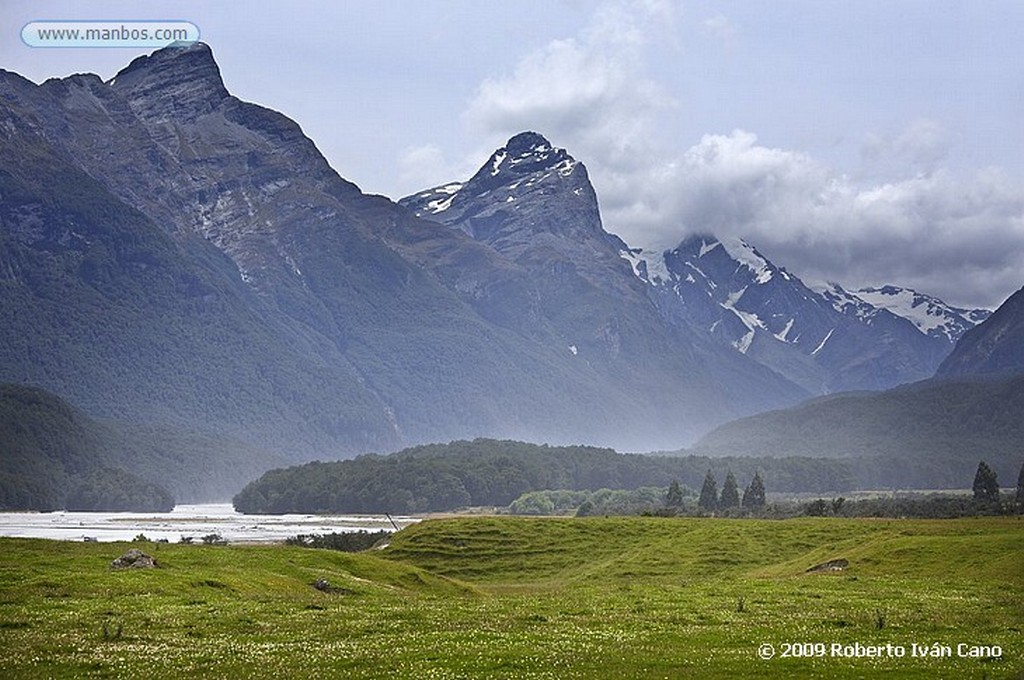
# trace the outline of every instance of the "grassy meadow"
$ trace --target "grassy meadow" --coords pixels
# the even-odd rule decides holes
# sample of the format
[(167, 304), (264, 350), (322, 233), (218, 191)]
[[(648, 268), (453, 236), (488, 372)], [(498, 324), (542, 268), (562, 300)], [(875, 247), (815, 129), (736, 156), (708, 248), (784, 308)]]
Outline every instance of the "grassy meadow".
[[(781, 677), (1024, 678), (1024, 520), (1017, 518), (946, 520), (799, 519), (780, 521), (671, 518), (558, 518), (473, 517), (424, 521), (399, 533), (385, 550), (354, 554), (294, 547), (75, 543), (0, 538), (0, 678), (96, 677), (215, 678), (777, 678)], [(832, 657), (831, 645), (903, 645), (905, 657)], [(156, 570), (112, 571), (108, 564), (130, 547), (141, 547), (161, 563)], [(1002, 656), (959, 657), (957, 644), (999, 646)], [(912, 644), (930, 647), (937, 643), (953, 650), (948, 658), (912, 658)], [(805, 573), (810, 566), (840, 557), (850, 562), (842, 572)], [(826, 652), (823, 656), (781, 658), (788, 643), (811, 643), (793, 651)], [(773, 645), (775, 657), (765, 660), (757, 654), (763, 644)], [(319, 578), (330, 582), (327, 593), (312, 586)]]

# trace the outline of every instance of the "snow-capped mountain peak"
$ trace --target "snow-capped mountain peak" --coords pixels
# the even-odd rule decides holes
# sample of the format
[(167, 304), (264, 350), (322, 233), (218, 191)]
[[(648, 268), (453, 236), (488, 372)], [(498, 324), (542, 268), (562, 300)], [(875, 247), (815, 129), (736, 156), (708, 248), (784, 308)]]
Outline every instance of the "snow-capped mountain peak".
[(579, 163), (562, 148), (554, 147), (546, 138), (536, 132), (522, 132), (509, 139), (505, 147), (496, 150), (476, 175), (466, 185), (482, 185), (481, 188), (489, 189), (493, 187), (496, 181), (503, 183), (540, 171), (558, 172), (561, 176), (568, 176)]
[(988, 318), (991, 312), (987, 310), (970, 310), (954, 307), (932, 296), (907, 288), (889, 285), (877, 288), (869, 287), (859, 289), (854, 292), (857, 298), (877, 308), (886, 310), (911, 322), (925, 335), (943, 335), (953, 343), (967, 330)]
[(596, 211), (596, 198), (583, 164), (572, 157), (565, 149), (553, 146), (546, 138), (536, 132), (522, 132), (510, 138), (503, 147), (497, 149), (470, 179), (464, 182), (450, 182), (399, 200), (400, 204), (413, 210), (416, 215), (448, 223), (462, 223), (468, 215), (490, 210), (518, 210), (524, 202), (531, 203), (541, 195), (550, 196), (557, 194), (568, 198), (568, 203), (593, 204)]
[(870, 324), (870, 320), (878, 313), (879, 309), (856, 295), (848, 291), (839, 283), (831, 281), (822, 286), (816, 287), (812, 289), (828, 302), (836, 312), (848, 316), (856, 317)]
[(623, 250), (621, 256), (629, 261), (636, 276), (649, 285), (650, 293), (664, 314), (678, 323), (694, 324), (715, 339), (762, 362), (814, 392), (828, 392), (845, 389), (875, 389), (930, 376), (941, 359), (965, 331), (988, 316), (988, 311), (957, 309), (935, 298), (893, 286), (852, 291), (835, 282), (813, 289), (769, 259), (743, 238), (696, 234), (685, 238), (676, 248), (659, 253), (639, 249)]

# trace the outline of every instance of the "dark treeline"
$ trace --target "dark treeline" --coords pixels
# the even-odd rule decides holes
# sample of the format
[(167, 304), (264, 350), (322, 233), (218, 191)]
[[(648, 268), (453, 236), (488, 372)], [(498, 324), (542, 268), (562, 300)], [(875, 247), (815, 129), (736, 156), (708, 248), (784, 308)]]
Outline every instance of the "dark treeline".
[(549, 489), (579, 490), (632, 489), (649, 486), (666, 487), (675, 479), (692, 488), (700, 488), (709, 469), (721, 480), (731, 471), (740, 479), (749, 480), (759, 471), (767, 488), (774, 492), (840, 493), (859, 488), (891, 488), (893, 480), (902, 479), (903, 462), (841, 460), (797, 457), (761, 458), (638, 455), (617, 453), (610, 449), (579, 446), (559, 447), (485, 439), (413, 447), (389, 456), (367, 455), (351, 460), (327, 463), (320, 462), (270, 471), (244, 488), (234, 499), (235, 508), (242, 513), (419, 512), (444, 511), (466, 506), (506, 506), (526, 492)]
[[(1003, 502), (980, 501), (968, 495), (930, 494), (924, 496), (900, 495), (852, 500), (841, 497), (829, 499), (817, 499), (799, 506), (799, 511), (789, 513), (814, 516), (947, 519), (953, 518), (1020, 513), (1024, 507), (1009, 500)], [(781, 512), (787, 508), (783, 506)]]
[(174, 498), (167, 490), (160, 486), (119, 469), (100, 469), (94, 471), (81, 480), (72, 483), (64, 503), (65, 509), (72, 511), (141, 512), (170, 512), (175, 506)]
[(38, 389), (0, 383), (0, 509), (48, 511), (58, 509), (109, 511), (155, 511), (172, 509), (175, 501), (166, 489), (124, 469), (122, 465), (134, 450), (127, 438), (111, 426), (91, 419), (56, 396)]
[(143, 425), (94, 419), (54, 394), (32, 387), (0, 383), (0, 510), (30, 510), (85, 509), (101, 511), (152, 511), (167, 507), (172, 496), (182, 503), (222, 499), (237, 490), (253, 466), (264, 470), (282, 459), (227, 437), (157, 425)]

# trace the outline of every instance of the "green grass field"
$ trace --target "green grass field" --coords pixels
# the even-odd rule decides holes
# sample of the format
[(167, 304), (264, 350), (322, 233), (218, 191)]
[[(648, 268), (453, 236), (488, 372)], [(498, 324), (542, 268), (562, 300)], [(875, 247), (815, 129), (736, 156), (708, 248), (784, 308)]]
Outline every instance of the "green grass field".
[[(918, 521), (807, 519), (781, 521), (644, 518), (535, 519), (478, 517), (426, 521), (398, 533), (387, 550), (354, 555), (284, 546), (208, 546), (141, 544), (162, 565), (158, 570), (110, 571), (109, 563), (131, 545), (0, 539), (0, 678), (94, 677), (217, 678), (671, 678), (890, 677), (1023, 678), (1024, 669), (1024, 522), (1019, 518)], [(907, 656), (862, 658), (832, 656), (832, 645), (900, 645)], [(957, 644), (1000, 646), (1001, 656), (959, 657)], [(845, 572), (808, 574), (806, 568), (837, 557), (850, 560)], [(912, 646), (949, 646), (951, 657), (914, 658)], [(811, 643), (792, 650), (825, 655), (781, 658), (792, 643)], [(757, 655), (761, 645), (772, 644), (776, 657), (766, 661)], [(312, 588), (318, 578), (328, 579), (332, 593)]]

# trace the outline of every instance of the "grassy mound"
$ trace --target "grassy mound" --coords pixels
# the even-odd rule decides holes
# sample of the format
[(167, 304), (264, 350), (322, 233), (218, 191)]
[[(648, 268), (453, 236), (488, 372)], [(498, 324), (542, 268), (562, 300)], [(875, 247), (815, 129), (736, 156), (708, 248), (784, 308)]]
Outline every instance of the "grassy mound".
[(982, 582), (998, 581), (1024, 587), (1024, 570), (1015, 567), (1024, 551), (1024, 524), (1020, 520), (984, 519), (908, 521), (892, 520), (832, 520), (812, 518), (776, 521), (622, 517), (600, 518), (548, 518), (504, 517), (424, 521), (396, 535), (386, 552), (387, 556), (446, 576), (486, 584), (547, 582), (554, 585), (598, 580), (614, 582), (624, 579), (645, 582), (799, 576), (809, 567), (836, 557), (851, 560), (850, 574), (880, 576), (896, 573), (908, 578), (961, 578)]

